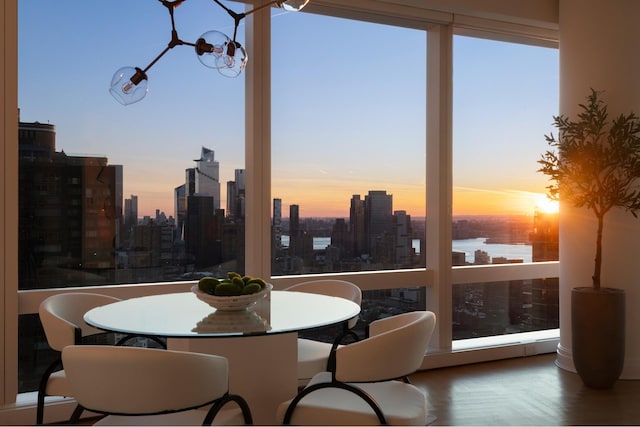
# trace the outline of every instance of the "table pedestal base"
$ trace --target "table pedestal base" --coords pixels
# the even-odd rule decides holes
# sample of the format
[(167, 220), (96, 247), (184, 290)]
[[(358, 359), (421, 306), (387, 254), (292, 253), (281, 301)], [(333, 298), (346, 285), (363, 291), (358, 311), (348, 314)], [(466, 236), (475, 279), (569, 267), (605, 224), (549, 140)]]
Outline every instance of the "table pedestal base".
[(168, 339), (167, 343), (168, 349), (213, 354), (227, 357), (229, 362), (230, 382), (230, 393), (240, 395), (246, 399), (251, 409), (255, 425), (271, 425), (276, 424), (276, 411), (280, 403), (294, 397), (297, 392), (297, 332), (249, 337), (180, 339)]

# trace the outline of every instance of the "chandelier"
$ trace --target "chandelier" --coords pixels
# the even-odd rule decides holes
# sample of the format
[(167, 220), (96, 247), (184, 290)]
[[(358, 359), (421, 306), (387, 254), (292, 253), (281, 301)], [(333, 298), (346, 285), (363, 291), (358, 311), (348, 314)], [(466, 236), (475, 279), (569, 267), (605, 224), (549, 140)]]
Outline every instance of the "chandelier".
[(241, 20), (247, 16), (263, 8), (274, 5), (288, 11), (300, 11), (310, 0), (275, 0), (242, 13), (237, 13), (227, 7), (218, 0), (212, 0), (234, 19), (234, 30), (232, 39), (220, 31), (209, 31), (204, 33), (193, 43), (181, 40), (176, 32), (174, 17), (174, 10), (186, 0), (157, 0), (168, 10), (171, 20), (171, 38), (166, 48), (143, 69), (129, 66), (118, 69), (112, 78), (109, 91), (114, 98), (123, 105), (128, 105), (142, 100), (148, 92), (148, 81), (147, 72), (162, 56), (175, 47), (182, 45), (194, 47), (198, 59), (205, 66), (217, 70), (223, 75), (229, 77), (236, 77), (245, 69), (248, 59), (247, 52), (241, 44), (236, 41), (236, 33)]

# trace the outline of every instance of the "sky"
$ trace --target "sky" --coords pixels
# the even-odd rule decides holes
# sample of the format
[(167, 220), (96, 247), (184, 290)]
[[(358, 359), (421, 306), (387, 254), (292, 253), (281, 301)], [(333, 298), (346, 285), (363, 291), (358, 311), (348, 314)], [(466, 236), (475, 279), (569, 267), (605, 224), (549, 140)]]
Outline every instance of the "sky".
[[(244, 168), (244, 78), (228, 78), (201, 65), (191, 47), (178, 46), (166, 53), (149, 71), (149, 93), (141, 102), (124, 107), (107, 93), (113, 73), (122, 66), (144, 67), (164, 49), (170, 38), (169, 13), (157, 0), (63, 0), (19, 0), (19, 102), (21, 121), (49, 123), (56, 125), (58, 151), (74, 154), (107, 156), (110, 164), (124, 165), (124, 196), (138, 195), (140, 215), (155, 215), (156, 208), (173, 216), (173, 189), (184, 182), (184, 170), (194, 166), (203, 145), (213, 150), (220, 164), (221, 206), (225, 207), (226, 182), (234, 179), (234, 170)], [(272, 14), (272, 197), (282, 199), (284, 217), (290, 204), (299, 204), (301, 217), (348, 217), (349, 202), (354, 193), (363, 197), (371, 190), (384, 190), (393, 195), (393, 208), (420, 218), (425, 213), (426, 34), (421, 31), (276, 10)], [(552, 118), (558, 107), (558, 57), (557, 50), (455, 36), (454, 45), (454, 214), (533, 213), (548, 182), (537, 170), (541, 153), (548, 148), (543, 136), (552, 131)], [(233, 20), (211, 0), (188, 0), (174, 11), (179, 38), (192, 43), (205, 31), (216, 30), (233, 35)], [(232, 10), (241, 11), (244, 6), (225, 1)], [(242, 25), (237, 40), (244, 43)]]

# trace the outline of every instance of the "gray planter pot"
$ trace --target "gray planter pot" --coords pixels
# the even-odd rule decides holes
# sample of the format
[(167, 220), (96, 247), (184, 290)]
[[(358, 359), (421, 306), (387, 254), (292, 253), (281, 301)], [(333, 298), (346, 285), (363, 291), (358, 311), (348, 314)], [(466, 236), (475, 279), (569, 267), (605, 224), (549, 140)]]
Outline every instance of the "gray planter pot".
[(625, 293), (624, 289), (602, 288), (597, 291), (590, 287), (572, 288), (571, 296), (572, 308), (571, 312), (572, 320), (572, 351), (574, 364), (577, 372), (586, 386), (593, 388), (611, 388), (620, 376), (624, 365), (625, 351)]

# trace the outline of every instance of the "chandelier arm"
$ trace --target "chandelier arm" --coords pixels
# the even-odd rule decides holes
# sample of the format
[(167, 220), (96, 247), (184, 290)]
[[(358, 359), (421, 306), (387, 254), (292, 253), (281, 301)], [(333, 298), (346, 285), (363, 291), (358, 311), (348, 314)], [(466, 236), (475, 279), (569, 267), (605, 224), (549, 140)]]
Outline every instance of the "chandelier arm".
[(235, 45), (236, 41), (236, 38), (237, 32), (241, 19), (245, 18), (244, 17), (244, 14), (241, 18), (238, 14), (234, 18), (234, 28), (232, 41), (233, 41)]
[(169, 13), (171, 22), (172, 31), (176, 31), (175, 30), (174, 9), (181, 5), (185, 0), (177, 0), (173, 1), (163, 0), (158, 0), (160, 1), (162, 5), (166, 7)]
[(173, 46), (169, 45), (162, 51), (162, 52), (145, 67), (142, 71), (146, 73), (160, 58), (170, 50)]
[(142, 70), (144, 74), (163, 56), (171, 49), (176, 46), (181, 45), (186, 45), (194, 47), (196, 46), (196, 44), (183, 41), (179, 37), (175, 25), (174, 13), (174, 9), (184, 2), (186, 0), (177, 0), (172, 2), (165, 0), (159, 0), (167, 9), (169, 13), (171, 22), (171, 39), (166, 48), (153, 60)]
[(223, 9), (231, 16), (235, 18), (235, 17), (237, 14), (222, 3), (218, 0), (212, 0), (217, 4)]
[(174, 17), (173, 8), (170, 8), (169, 10), (170, 18), (171, 22), (172, 32), (176, 32), (177, 33), (175, 26), (175, 21)]

